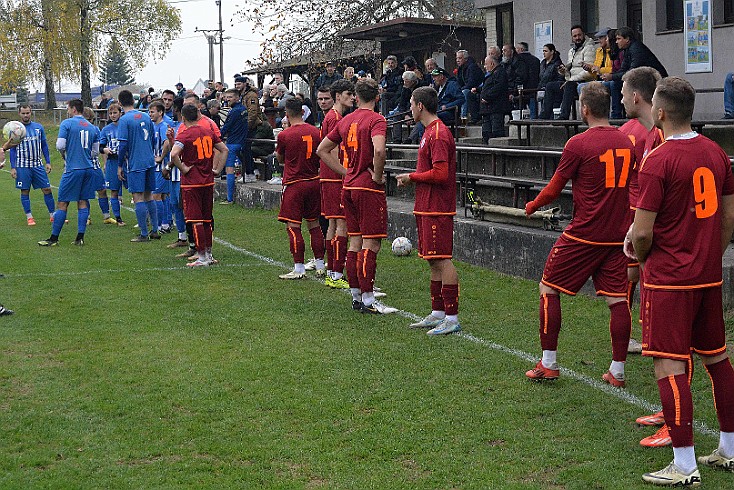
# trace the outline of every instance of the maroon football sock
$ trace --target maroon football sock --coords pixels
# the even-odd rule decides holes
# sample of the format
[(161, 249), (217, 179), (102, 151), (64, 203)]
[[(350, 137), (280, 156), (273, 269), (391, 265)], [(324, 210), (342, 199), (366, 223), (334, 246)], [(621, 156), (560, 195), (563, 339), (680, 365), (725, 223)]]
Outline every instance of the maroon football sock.
[(297, 263), (304, 264), (305, 244), (300, 227), (294, 227), (288, 226), (287, 231), (289, 238), (290, 247), (290, 251), (294, 259), (294, 263)]
[(213, 236), (212, 223), (208, 222), (203, 223), (205, 246), (205, 250), (211, 250), (213, 243)]
[(354, 289), (358, 289), (360, 288), (357, 270), (357, 264), (358, 252), (354, 251), (348, 251), (346, 254), (346, 266), (347, 278), (350, 288)]
[(346, 256), (347, 252), (347, 236), (336, 236), (334, 239), (334, 258), (331, 270), (338, 273), (343, 273), (345, 265)]
[(613, 304), (609, 306), (610, 312), (610, 322), (609, 326), (610, 330), (612, 346), (612, 360), (620, 362), (626, 362), (627, 353), (631, 330), (631, 320), (630, 311), (627, 303), (622, 301)]
[(693, 417), (693, 408), (691, 392), (686, 373), (681, 375), (669, 376), (657, 380), (665, 421), (669, 429), (673, 447), (686, 447), (693, 446), (693, 429), (692, 425)]
[(543, 350), (557, 351), (558, 339), (561, 326), (561, 312), (560, 299), (557, 294), (542, 294), (540, 300), (539, 314), (540, 320), (540, 334), (541, 346)]
[(446, 315), (458, 315), (459, 307), (459, 284), (443, 284), (441, 290), (441, 294), (445, 308)]
[(325, 240), (325, 247), (326, 267), (328, 271), (333, 271), (334, 253), (334, 240)]
[(373, 251), (369, 249), (362, 249), (358, 258), (358, 268), (359, 286), (362, 292), (365, 293), (373, 292), (373, 288), (376, 272), (376, 260), (377, 254)]
[(442, 282), (440, 281), (430, 280), (430, 291), (432, 310), (435, 311), (445, 311), (444, 301), (442, 295)]
[(315, 259), (319, 259), (323, 260), (325, 253), (325, 241), (324, 236), (320, 227), (316, 226), (316, 227), (309, 229), (310, 239), (311, 248)]
[(715, 405), (721, 431), (726, 432), (734, 432), (734, 370), (729, 359), (724, 359), (716, 363), (705, 366), (708, 373), (711, 379)]

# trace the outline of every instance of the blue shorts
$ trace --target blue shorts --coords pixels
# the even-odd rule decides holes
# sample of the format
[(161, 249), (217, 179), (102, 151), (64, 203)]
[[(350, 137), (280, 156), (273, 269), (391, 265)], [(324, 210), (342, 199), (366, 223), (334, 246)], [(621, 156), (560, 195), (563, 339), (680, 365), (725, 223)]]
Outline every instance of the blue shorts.
[(88, 168), (68, 171), (63, 173), (59, 185), (58, 202), (74, 202), (82, 200), (87, 200), (94, 199), (95, 195), (97, 180), (94, 169)]
[(240, 144), (226, 144), (229, 151), (225, 166), (225, 168), (234, 168), (238, 160), (237, 154), (243, 146)]
[(106, 183), (104, 174), (101, 168), (96, 168), (98, 169), (94, 169), (95, 183), (95, 191), (104, 191), (106, 188)]
[[(110, 190), (115, 191), (121, 192), (123, 188), (123, 184), (118, 177), (118, 168), (117, 161), (108, 159), (105, 168), (105, 184), (106, 188)], [(123, 170), (123, 174), (125, 173)]]
[(30, 190), (31, 186), (35, 189), (43, 189), (50, 188), (50, 183), (44, 166), (37, 166), (39, 167), (23, 168), (16, 168), (17, 175), (16, 180), (16, 188), (23, 190)]
[(160, 171), (155, 171), (155, 179), (156, 187), (153, 193), (156, 194), (171, 194), (171, 181), (164, 178)]
[(155, 167), (151, 167), (141, 171), (131, 172), (129, 171), (127, 175), (128, 191), (135, 193), (152, 192), (156, 189), (155, 174)]

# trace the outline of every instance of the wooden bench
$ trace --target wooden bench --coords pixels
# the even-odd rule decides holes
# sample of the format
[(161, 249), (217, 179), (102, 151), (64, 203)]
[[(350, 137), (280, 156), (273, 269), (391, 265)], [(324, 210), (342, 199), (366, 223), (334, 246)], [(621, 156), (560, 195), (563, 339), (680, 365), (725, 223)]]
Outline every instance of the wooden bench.
[(547, 183), (547, 181), (520, 177), (500, 176), (496, 175), (478, 174), (464, 172), (457, 175), (457, 182), (459, 185), (460, 201), (461, 205), (464, 209), (465, 217), (467, 217), (467, 202), (471, 199), (473, 202), (472, 194), (477, 187), (478, 183), (483, 181), (488, 183), (495, 182), (503, 183), (511, 185), (513, 189), (512, 205), (516, 208), (520, 208), (520, 199), (521, 193), (524, 200), (523, 205), (530, 200), (530, 192), (533, 188), (538, 187), (543, 188)]
[(0, 109), (17, 109), (17, 94), (13, 94), (5, 95), (0, 95)]

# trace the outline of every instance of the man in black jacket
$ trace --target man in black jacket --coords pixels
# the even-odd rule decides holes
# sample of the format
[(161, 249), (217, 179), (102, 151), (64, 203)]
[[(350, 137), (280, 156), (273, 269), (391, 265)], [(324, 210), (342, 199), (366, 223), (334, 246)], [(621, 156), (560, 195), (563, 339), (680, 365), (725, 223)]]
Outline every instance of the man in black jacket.
[(398, 65), (397, 57), (393, 55), (389, 55), (386, 59), (387, 70), (379, 81), (379, 92), (381, 95), (382, 113), (386, 114), (388, 110), (397, 104), (396, 98), (402, 85), (402, 74), (403, 70)]
[(516, 45), (517, 57), (524, 62), (526, 69), (526, 77), (522, 83), (525, 90), (531, 90), (532, 92), (523, 95), (523, 106), (525, 106), (525, 100), (529, 104), (530, 116), (534, 120), (537, 115), (536, 91), (539, 85), (540, 71), (540, 60), (529, 52), (529, 45), (525, 42), (521, 42)]
[(491, 56), (486, 56), (484, 64), (486, 72), (481, 90), (480, 99), (480, 113), (482, 116), (482, 138), (485, 145), (490, 137), (501, 137), (505, 136), (504, 118), (505, 114), (509, 113), (511, 108), (508, 96), (508, 81), (505, 69), (498, 58)]
[[(624, 56), (620, 70), (616, 72), (602, 75), (602, 80), (611, 82), (611, 87), (612, 107), (621, 107), (621, 96), (622, 78), (626, 72), (631, 69), (643, 66), (647, 66), (656, 69), (660, 74), (664, 78), (668, 76), (667, 72), (662, 64), (647, 46), (640, 41), (636, 40), (634, 32), (630, 27), (624, 26), (618, 29), (616, 35), (616, 42), (619, 49), (624, 51)], [(610, 118), (615, 119), (619, 119), (624, 116), (621, 111), (613, 112)]]
[(460, 50), (456, 52), (457, 74), (457, 80), (466, 100), (461, 109), (461, 118), (465, 119), (470, 116), (470, 124), (476, 124), (480, 121), (479, 108), (479, 101), (476, 92), (472, 92), (472, 89), (477, 89), (482, 85), (483, 74), (480, 68), (466, 50)]

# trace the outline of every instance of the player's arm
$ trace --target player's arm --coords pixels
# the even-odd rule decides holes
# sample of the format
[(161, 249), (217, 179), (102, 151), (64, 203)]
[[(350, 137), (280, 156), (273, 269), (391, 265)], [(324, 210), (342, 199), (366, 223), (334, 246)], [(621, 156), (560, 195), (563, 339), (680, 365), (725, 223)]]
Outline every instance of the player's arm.
[(327, 137), (324, 137), (317, 149), (317, 154), (326, 165), (335, 172), (342, 176), (346, 176), (346, 170), (340, 163), (338, 157), (338, 152), (333, 152), (334, 149), (338, 147), (338, 143), (331, 140)]
[(631, 239), (635, 254), (639, 262), (643, 265), (650, 251), (653, 241), (653, 226), (658, 212), (650, 211), (638, 208), (635, 213), (635, 217), (631, 233)]
[(190, 170), (190, 167), (185, 165), (181, 160), (180, 156), (183, 150), (183, 144), (179, 142), (176, 142), (173, 147), (170, 154), (171, 158), (168, 165), (168, 169), (172, 169), (174, 165), (180, 170), (183, 175), (187, 174)]
[(562, 176), (559, 172), (555, 172), (550, 182), (539, 194), (534, 200), (526, 204), (525, 209), (526, 215), (529, 216), (543, 206), (549, 204), (559, 197), (568, 180), (567, 178)]
[(383, 173), (386, 160), (386, 138), (384, 134), (379, 134), (372, 136), (373, 149), (373, 166), (374, 170), (371, 172), (373, 181), (379, 184), (385, 184), (385, 179)]
[(224, 168), (225, 166), (229, 151), (225, 143), (221, 141), (219, 141), (214, 145), (214, 149), (219, 151), (215, 153), (213, 161), (213, 172), (215, 176), (219, 176)]
[(64, 160), (65, 160), (66, 149), (66, 145), (67, 141), (65, 137), (63, 137), (60, 135), (57, 139), (56, 146), (57, 150), (58, 150)]
[(734, 229), (734, 194), (730, 195), (723, 195), (722, 200), (721, 235), (721, 250), (723, 254), (731, 240)]
[(47, 174), (51, 172), (52, 169), (51, 164), (50, 153), (46, 137), (45, 130), (41, 127), (40, 137), (42, 153), (46, 162), (45, 167)]

